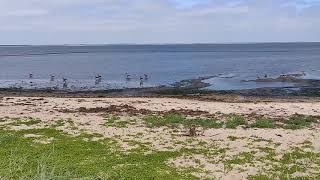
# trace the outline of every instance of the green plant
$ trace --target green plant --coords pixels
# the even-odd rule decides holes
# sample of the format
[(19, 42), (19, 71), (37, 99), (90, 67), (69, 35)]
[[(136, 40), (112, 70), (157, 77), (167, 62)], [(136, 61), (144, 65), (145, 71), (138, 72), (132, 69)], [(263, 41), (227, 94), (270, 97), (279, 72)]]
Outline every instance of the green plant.
[(274, 128), (275, 126), (274, 121), (270, 119), (258, 119), (254, 122), (256, 123), (251, 124), (251, 127), (258, 128)]
[(29, 126), (38, 124), (42, 121), (40, 119), (34, 118), (14, 118), (10, 119), (14, 121), (11, 123), (10, 124), (10, 125), (17, 126), (24, 125)]
[(317, 118), (310, 116), (299, 115), (295, 115), (295, 116), (288, 118), (290, 119), (286, 121), (285, 124), (284, 128), (291, 129), (299, 129), (303, 128), (308, 127), (313, 123), (314, 123), (318, 122), (318, 118)]
[(130, 123), (129, 121), (121, 119), (119, 116), (111, 116), (109, 117), (108, 117), (104, 119), (105, 121), (103, 125), (109, 127), (114, 127), (123, 128), (127, 127)]
[(169, 114), (165, 114), (163, 117), (151, 115), (144, 118), (144, 121), (148, 123), (148, 125), (152, 127), (156, 126), (157, 127), (169, 125), (174, 125), (183, 124), (185, 122), (186, 118), (183, 116), (178, 114), (168, 113)]
[(169, 113), (170, 114), (165, 114), (163, 117), (159, 116), (153, 116), (155, 115), (145, 117), (143, 120), (151, 127), (157, 126), (155, 127), (166, 126), (174, 126), (181, 125), (185, 126), (190, 127), (194, 125), (196, 126), (200, 126), (206, 128), (221, 128), (223, 125), (223, 123), (218, 121), (219, 120), (207, 118), (207, 119), (198, 118), (194, 119), (190, 118), (187, 118), (183, 116), (182, 115)]
[[(140, 148), (136, 150), (124, 153), (114, 139), (105, 139), (98, 141), (86, 141), (84, 137), (90, 137), (94, 136), (83, 134), (76, 137), (70, 136), (54, 129), (34, 129), (18, 131), (6, 131), (0, 129), (0, 137), (3, 137), (0, 143), (0, 179), (100, 179), (191, 179), (195, 179), (189, 172), (182, 172), (166, 163), (169, 159), (181, 156), (181, 153), (177, 151), (170, 152), (170, 151), (153, 152), (145, 154), (146, 151), (150, 151), (146, 144), (139, 144)], [(48, 137), (52, 137), (56, 140), (49, 144), (43, 144), (34, 142), (32, 138), (25, 138), (24, 134), (35, 134)]]
[(238, 115), (230, 115), (227, 120), (226, 124), (226, 128), (234, 129), (241, 125), (246, 125), (247, 123), (246, 119), (245, 118), (245, 117)]
[(193, 125), (202, 126), (200, 127), (209, 128), (222, 128), (223, 126), (223, 122), (219, 122), (218, 120), (214, 119), (203, 119), (197, 118), (199, 119), (195, 119), (187, 120), (187, 123), (186, 124)]

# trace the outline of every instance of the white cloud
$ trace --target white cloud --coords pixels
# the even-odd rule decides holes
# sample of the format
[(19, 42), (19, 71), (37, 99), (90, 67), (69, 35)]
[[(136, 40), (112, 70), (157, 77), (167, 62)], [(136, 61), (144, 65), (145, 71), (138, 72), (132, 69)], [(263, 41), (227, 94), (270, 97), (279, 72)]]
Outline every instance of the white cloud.
[(6, 12), (8, 13), (3, 15), (8, 16), (25, 16), (23, 17), (30, 16), (40, 16), (47, 15), (49, 12), (47, 10), (37, 9), (29, 9), (25, 10), (14, 11)]
[(76, 43), (175, 43), (208, 42), (245, 42), (268, 41), (320, 41), (318, 33), (320, 29), (320, 0), (228, 0), (206, 0), (199, 3), (194, 0), (190, 0), (183, 9), (183, 0), (175, 3), (171, 0), (0, 0), (0, 7), (0, 44), (53, 44)]

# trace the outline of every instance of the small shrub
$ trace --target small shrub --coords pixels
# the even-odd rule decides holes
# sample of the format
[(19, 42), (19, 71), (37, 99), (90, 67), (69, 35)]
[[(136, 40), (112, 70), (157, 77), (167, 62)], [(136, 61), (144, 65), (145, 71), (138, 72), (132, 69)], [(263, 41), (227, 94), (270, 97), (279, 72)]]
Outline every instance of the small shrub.
[(274, 128), (275, 126), (274, 121), (270, 119), (257, 119), (256, 122), (251, 125), (251, 127), (258, 128)]
[(241, 125), (246, 125), (247, 123), (246, 119), (245, 118), (245, 117), (238, 115), (232, 115), (228, 117), (226, 124), (226, 128), (229, 128), (234, 129)]

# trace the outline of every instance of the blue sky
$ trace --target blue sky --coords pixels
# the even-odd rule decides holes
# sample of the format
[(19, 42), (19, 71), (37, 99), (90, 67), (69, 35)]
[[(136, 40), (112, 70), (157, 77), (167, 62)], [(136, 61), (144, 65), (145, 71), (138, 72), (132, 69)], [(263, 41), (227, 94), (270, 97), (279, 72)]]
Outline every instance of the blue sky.
[(0, 0), (0, 44), (102, 44), (125, 43), (223, 43), (258, 42), (281, 42), (304, 41), (320, 41), (320, 0)]

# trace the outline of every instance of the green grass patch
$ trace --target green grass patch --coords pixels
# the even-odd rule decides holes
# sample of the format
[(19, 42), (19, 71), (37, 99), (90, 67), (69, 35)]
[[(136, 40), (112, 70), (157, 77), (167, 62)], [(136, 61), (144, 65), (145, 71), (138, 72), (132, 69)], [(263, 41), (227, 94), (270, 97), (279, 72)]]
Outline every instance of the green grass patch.
[[(148, 154), (144, 154), (144, 147), (129, 153), (123, 152), (117, 144), (115, 140), (109, 139), (98, 141), (84, 141), (84, 137), (91, 137), (94, 135), (82, 135), (78, 137), (72, 137), (53, 129), (34, 129), (15, 132), (0, 130), (0, 179), (196, 179), (188, 172), (182, 172), (166, 164), (166, 161), (171, 158), (176, 158), (182, 154), (179, 152), (153, 152)], [(23, 134), (36, 134), (48, 137), (54, 137), (54, 141), (50, 144), (42, 144), (33, 142), (31, 138), (24, 138)]]
[(135, 120), (128, 120), (130, 119), (126, 120), (122, 119), (118, 116), (112, 116), (108, 117), (104, 119), (105, 121), (103, 125), (109, 127), (113, 127), (124, 128), (128, 127), (128, 125), (136, 123), (135, 122)]
[(33, 118), (29, 117), (31, 118), (11, 118), (10, 120), (14, 121), (13, 122), (8, 124), (8, 125), (17, 126), (23, 125), (30, 126), (35, 125), (41, 123), (41, 120), (37, 118)]
[(296, 115), (292, 117), (288, 119), (290, 120), (285, 121), (285, 123), (284, 128), (289, 129), (300, 129), (304, 128), (309, 127), (313, 124), (311, 123), (315, 123), (319, 122), (319, 119), (315, 117), (309, 116), (300, 115)]
[(245, 118), (245, 117), (238, 115), (231, 115), (227, 118), (226, 127), (227, 128), (234, 129), (241, 125), (246, 125), (247, 123), (246, 119)]
[[(278, 158), (276, 153), (274, 149), (266, 147), (264, 148), (260, 147), (259, 150), (267, 154), (263, 156), (256, 156), (255, 152), (244, 152), (236, 155), (231, 159), (224, 161), (225, 169), (227, 172), (233, 169), (235, 165), (254, 166), (258, 163), (266, 163), (266, 166), (268, 166), (268, 170), (261, 167), (260, 172), (261, 170), (262, 174), (252, 175), (247, 178), (252, 180), (277, 179), (317, 179), (320, 177), (320, 173), (318, 170), (320, 167), (320, 158), (319, 153), (313, 152), (299, 148), (295, 148), (291, 149), (284, 153), (282, 157)], [(306, 175), (308, 176), (296, 177), (293, 175), (296, 173), (304, 173), (308, 171), (308, 170), (312, 170)]]
[(254, 128), (274, 128), (275, 126), (275, 124), (273, 120), (269, 119), (258, 119), (254, 122), (256, 123), (251, 124), (250, 126)]
[(206, 128), (219, 128), (223, 127), (223, 123), (215, 119), (209, 119), (211, 118), (203, 119), (199, 118), (193, 119), (186, 118), (186, 117), (182, 115), (169, 113), (170, 114), (165, 114), (163, 117), (159, 116), (154, 116), (154, 115), (143, 118), (144, 121), (151, 127), (171, 126), (176, 126), (181, 125), (189, 127), (193, 125), (198, 126), (200, 126)]
[(254, 176), (250, 176), (249, 175), (248, 180), (271, 180), (274, 178), (271, 178), (265, 175), (252, 175)]
[(234, 156), (233, 158), (225, 161), (224, 164), (225, 170), (227, 170), (227, 171), (232, 169), (234, 165), (238, 165), (243, 164), (243, 165), (249, 163), (247, 164), (252, 164), (252, 163), (254, 159), (254, 152), (243, 152), (239, 154)]
[(65, 120), (61, 118), (62, 119), (57, 119), (59, 120), (55, 121), (56, 122), (49, 127), (54, 128), (60, 127), (65, 125)]

